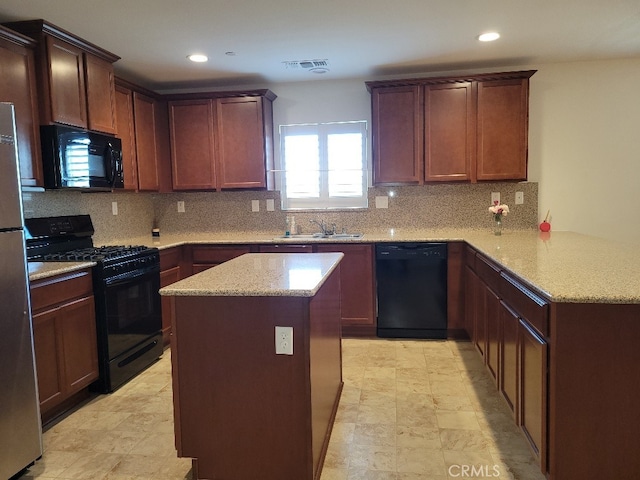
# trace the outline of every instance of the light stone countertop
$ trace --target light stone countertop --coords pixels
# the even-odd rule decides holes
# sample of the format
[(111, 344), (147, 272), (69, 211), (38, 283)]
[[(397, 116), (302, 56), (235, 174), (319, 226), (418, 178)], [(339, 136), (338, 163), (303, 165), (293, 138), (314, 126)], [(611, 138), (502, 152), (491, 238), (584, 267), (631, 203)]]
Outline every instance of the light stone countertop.
[(272, 296), (313, 297), (338, 264), (344, 255), (339, 253), (250, 253), (233, 259), (160, 289), (160, 295), (167, 296), (243, 296), (257, 297)]
[(278, 238), (281, 232), (231, 232), (163, 234), (157, 240), (150, 236), (114, 240), (111, 244), (142, 245), (153, 246), (162, 249), (189, 244), (239, 244), (294, 243), (298, 244), (450, 241), (465, 241), (509, 272), (529, 284), (549, 299), (556, 302), (597, 303), (640, 303), (640, 248), (595, 237), (569, 232), (550, 232), (544, 234), (535, 230), (504, 230), (502, 236), (496, 236), (487, 230), (455, 229), (421, 230), (399, 230), (366, 231), (363, 237), (356, 239), (286, 239)]
[(28, 262), (28, 274), (30, 281), (34, 281), (66, 273), (94, 267), (97, 263), (85, 261), (83, 262)]

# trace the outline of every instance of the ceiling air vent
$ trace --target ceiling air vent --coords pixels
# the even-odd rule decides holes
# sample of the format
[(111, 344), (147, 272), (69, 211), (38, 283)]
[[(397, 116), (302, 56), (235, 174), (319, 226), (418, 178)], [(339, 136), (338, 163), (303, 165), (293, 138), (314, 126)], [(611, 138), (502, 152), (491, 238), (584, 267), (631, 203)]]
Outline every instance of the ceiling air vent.
[(314, 60), (288, 61), (282, 62), (285, 66), (286, 69), (299, 70), (305, 70), (310, 71), (316, 73), (325, 73), (329, 71), (329, 65), (327, 59), (318, 59)]

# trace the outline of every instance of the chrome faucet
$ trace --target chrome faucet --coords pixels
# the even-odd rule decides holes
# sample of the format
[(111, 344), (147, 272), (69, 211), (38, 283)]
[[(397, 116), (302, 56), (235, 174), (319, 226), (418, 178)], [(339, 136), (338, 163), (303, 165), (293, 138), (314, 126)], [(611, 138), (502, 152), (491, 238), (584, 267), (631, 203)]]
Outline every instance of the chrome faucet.
[(323, 235), (334, 235), (336, 232), (336, 224), (334, 223), (330, 224), (330, 225), (325, 223), (324, 220), (319, 220), (321, 221), (311, 219), (310, 222), (319, 226)]

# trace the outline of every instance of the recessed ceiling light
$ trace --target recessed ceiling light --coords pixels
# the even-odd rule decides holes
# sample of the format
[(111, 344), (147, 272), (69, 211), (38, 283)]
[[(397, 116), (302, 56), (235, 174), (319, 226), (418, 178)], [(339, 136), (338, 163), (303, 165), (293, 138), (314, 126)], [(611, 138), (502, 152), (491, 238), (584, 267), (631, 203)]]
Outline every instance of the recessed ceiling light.
[(500, 34), (496, 32), (487, 32), (489, 33), (484, 33), (478, 36), (478, 40), (484, 42), (489, 42), (494, 41), (500, 38)]
[(188, 59), (193, 62), (200, 63), (207, 62), (209, 58), (205, 55), (201, 54), (192, 54), (187, 56)]

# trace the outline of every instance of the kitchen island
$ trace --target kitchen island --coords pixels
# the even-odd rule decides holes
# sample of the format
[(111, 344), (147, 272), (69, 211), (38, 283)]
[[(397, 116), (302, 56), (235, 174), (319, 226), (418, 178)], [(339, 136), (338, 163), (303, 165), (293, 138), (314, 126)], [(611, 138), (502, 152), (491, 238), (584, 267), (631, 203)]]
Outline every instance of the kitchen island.
[[(319, 479), (342, 387), (341, 359), (339, 263), (342, 257), (339, 253), (309, 254), (264, 254), (247, 254), (161, 289), (161, 295), (175, 297), (175, 311), (171, 343), (172, 355), (175, 433), (178, 456), (193, 458), (194, 479), (227, 478), (237, 480), (306, 480)], [(292, 327), (291, 337), (282, 339), (275, 327)], [(276, 354), (279, 348), (292, 349), (292, 354)]]

